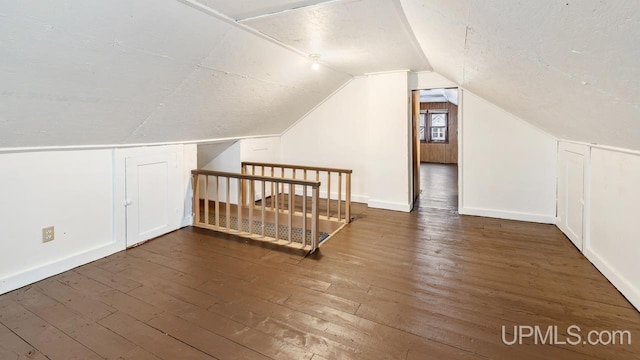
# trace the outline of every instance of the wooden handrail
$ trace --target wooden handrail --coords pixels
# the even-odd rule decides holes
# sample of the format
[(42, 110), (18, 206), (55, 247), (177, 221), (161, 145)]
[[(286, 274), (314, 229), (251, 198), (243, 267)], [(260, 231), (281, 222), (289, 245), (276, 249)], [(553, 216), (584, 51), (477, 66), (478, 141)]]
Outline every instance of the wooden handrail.
[[(285, 172), (289, 179), (298, 180), (301, 174), (305, 182), (308, 181), (309, 172), (315, 172), (315, 181), (320, 182), (320, 173), (326, 173), (326, 182), (322, 183), (325, 185), (321, 192), (326, 193), (326, 198), (322, 199), (326, 205), (324, 218), (332, 221), (336, 220), (340, 222), (349, 223), (351, 220), (351, 182), (352, 170), (335, 168), (301, 165), (269, 163), (245, 161), (241, 163), (241, 170), (243, 174), (255, 174), (258, 167), (262, 176), (267, 175), (265, 169), (269, 169), (269, 177), (274, 178), (286, 179)], [(280, 183), (280, 192), (281, 196), (280, 203), (284, 205), (285, 201), (284, 183)], [(332, 193), (332, 178), (337, 182), (337, 193)], [(332, 195), (337, 202), (334, 201), (332, 206)], [(343, 188), (344, 189), (344, 201), (343, 199)], [(344, 213), (342, 208), (344, 202)], [(332, 177), (334, 173), (338, 175)]]
[[(236, 173), (206, 170), (192, 170), (194, 192), (193, 197), (194, 226), (233, 234), (286, 246), (315, 251), (319, 245), (319, 223), (318, 196), (321, 182), (259, 175), (255, 175), (255, 168), (251, 169), (252, 176), (243, 168), (241, 173)], [(230, 186), (237, 186), (237, 201), (232, 205)], [(302, 238), (294, 240), (293, 226), (302, 228)], [(300, 205), (301, 213), (295, 203), (300, 199), (295, 196), (297, 192), (302, 193), (304, 203)], [(276, 223), (273, 236), (266, 234), (266, 228)], [(288, 232), (283, 235), (279, 228), (282, 223), (288, 225)], [(307, 196), (310, 192), (312, 197), (311, 207), (307, 206)], [(311, 233), (311, 241), (307, 240), (307, 228)], [(236, 217), (236, 224), (232, 226), (231, 216)], [(256, 185), (261, 189), (261, 194), (256, 194)], [(282, 186), (282, 195), (277, 192), (278, 186)], [(284, 195), (285, 188), (288, 194), (286, 205)], [(271, 207), (266, 207), (267, 199), (270, 199)]]
[(237, 173), (226, 172), (207, 170), (202, 170), (198, 169), (191, 171), (192, 175), (200, 175), (217, 176), (233, 178), (237, 178), (247, 180), (253, 180), (273, 182), (283, 183), (290, 184), (312, 186), (320, 186), (322, 182), (318, 181), (312, 181), (295, 179), (287, 178), (275, 178), (268, 176), (253, 175)]
[(320, 171), (324, 172), (345, 173), (351, 174), (353, 171), (350, 169), (345, 169), (322, 167), (311, 166), (299, 165), (285, 164), (273, 163), (251, 162), (241, 162), (242, 167), (249, 166), (255, 166), (272, 167), (290, 169), (303, 170)]

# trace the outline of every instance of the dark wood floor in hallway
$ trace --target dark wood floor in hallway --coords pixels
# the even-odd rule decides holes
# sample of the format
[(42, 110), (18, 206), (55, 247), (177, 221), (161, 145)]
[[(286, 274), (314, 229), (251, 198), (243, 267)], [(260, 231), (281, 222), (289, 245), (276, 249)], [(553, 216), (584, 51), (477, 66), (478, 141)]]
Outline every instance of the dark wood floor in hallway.
[(458, 168), (457, 164), (448, 164), (422, 163), (420, 168), (421, 190), (417, 205), (423, 208), (432, 208), (454, 210), (458, 210)]
[[(423, 206), (410, 214), (359, 207), (355, 212), (357, 219), (310, 257), (231, 236), (188, 227), (139, 246), (1, 296), (0, 301), (0, 359), (315, 359), (638, 359), (640, 355), (640, 315), (554, 226), (472, 217), (459, 216), (450, 210)], [(523, 345), (503, 345), (502, 326), (507, 327), (507, 340), (511, 340), (515, 325), (558, 326), (558, 339), (563, 341), (568, 325), (579, 325), (584, 336), (591, 330), (629, 330), (632, 338), (632, 345), (536, 345), (528, 338)]]

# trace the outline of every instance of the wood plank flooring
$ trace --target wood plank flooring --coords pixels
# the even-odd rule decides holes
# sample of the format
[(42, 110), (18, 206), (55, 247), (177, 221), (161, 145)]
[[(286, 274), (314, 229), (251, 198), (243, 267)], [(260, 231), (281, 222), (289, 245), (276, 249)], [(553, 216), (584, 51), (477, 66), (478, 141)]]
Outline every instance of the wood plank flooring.
[[(199, 229), (187, 228), (7, 294), (0, 296), (0, 359), (408, 359), (640, 359), (640, 315), (554, 226), (472, 217), (460, 217), (449, 209), (422, 206), (411, 214), (356, 207), (355, 220), (312, 256)], [(535, 345), (530, 338), (522, 345), (506, 346), (501, 341), (502, 325), (512, 334), (514, 325), (558, 326), (561, 339), (568, 325), (579, 325), (585, 334), (591, 330), (629, 330), (632, 334), (632, 345)]]

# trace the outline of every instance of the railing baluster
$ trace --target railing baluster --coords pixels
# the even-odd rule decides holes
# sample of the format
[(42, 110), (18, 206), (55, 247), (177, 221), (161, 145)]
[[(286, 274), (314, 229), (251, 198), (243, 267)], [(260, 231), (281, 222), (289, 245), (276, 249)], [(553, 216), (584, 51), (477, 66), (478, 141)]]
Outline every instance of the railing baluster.
[(341, 219), (341, 212), (342, 192), (342, 174), (340, 171), (338, 174), (338, 221), (342, 220)]
[[(281, 183), (281, 205), (284, 211), (285, 201), (284, 183), (285, 182)], [(285, 168), (281, 168), (281, 178), (284, 179), (285, 177)]]
[(195, 175), (193, 176), (194, 186), (193, 201), (194, 215), (194, 224), (199, 224), (200, 222), (200, 175)]
[[(253, 181), (250, 182), (251, 190), (250, 188), (252, 195), (250, 199), (249, 198), (250, 203), (247, 205), (251, 205), (251, 206), (255, 205), (255, 182)], [(252, 175), (256, 176), (255, 175), (255, 170), (256, 165), (252, 166)]]
[(230, 206), (230, 178), (226, 177), (226, 226), (228, 230), (231, 230), (230, 211), (231, 213)]
[(262, 184), (262, 193), (261, 208), (262, 214), (261, 219), (261, 223), (262, 227), (261, 232), (262, 237), (265, 237), (265, 229), (266, 199), (265, 195), (266, 191), (266, 183), (263, 179)]
[(330, 218), (330, 205), (331, 187), (331, 173), (329, 170), (327, 173), (327, 218)]
[(318, 207), (319, 187), (315, 186), (312, 189), (312, 226), (311, 230), (312, 234), (311, 243), (311, 252), (314, 252), (318, 246), (319, 226), (318, 215), (319, 217)]
[[(277, 197), (276, 190), (277, 186), (275, 182), (271, 182), (271, 193), (270, 197), (271, 209), (274, 210), (275, 208), (274, 196), (275, 197)], [(271, 177), (275, 177), (274, 168), (272, 165), (270, 175)]]
[(345, 204), (345, 217), (346, 223), (350, 223), (351, 219), (350, 213), (351, 207), (351, 174), (347, 172), (346, 177), (346, 186), (345, 184), (346, 189)]
[(288, 238), (289, 244), (293, 243), (292, 242), (292, 234), (293, 220), (292, 222), (293, 214), (293, 193), (295, 192), (295, 188), (293, 184), (289, 184), (288, 187), (289, 194), (288, 205), (288, 227), (289, 225)]
[[(246, 188), (245, 186), (246, 180), (242, 179), (239, 183), (239, 190), (240, 188), (242, 192), (242, 196), (239, 197), (239, 199), (243, 199), (243, 202), (238, 202), (238, 205), (244, 205), (244, 200), (246, 197)], [(247, 165), (245, 165), (243, 164), (241, 168), (241, 174), (246, 174), (247, 172)]]
[(250, 234), (253, 234), (253, 214), (254, 206), (253, 199), (255, 198), (254, 189), (255, 189), (254, 184), (254, 180), (250, 179), (249, 182), (249, 190), (250, 194), (249, 194), (251, 203), (249, 205), (249, 227), (248, 229)]
[(238, 186), (237, 193), (238, 191), (237, 208), (237, 218), (238, 226), (237, 224), (238, 232), (241, 233), (242, 231), (242, 211), (244, 199), (243, 200), (244, 193), (243, 186), (242, 188), (243, 183), (243, 179), (238, 179)]
[[(304, 248), (306, 245), (307, 220), (307, 186), (303, 184), (302, 189), (303, 187), (302, 206), (302, 239), (302, 247)], [(305, 176), (306, 178), (306, 173)]]
[(205, 185), (205, 191), (204, 210), (205, 224), (210, 225), (209, 210), (209, 176), (205, 176), (204, 187)]
[(215, 197), (216, 195), (215, 208), (215, 225), (219, 227), (220, 225), (220, 209), (219, 205), (220, 201), (220, 195), (219, 176), (216, 176), (216, 192)]
[(279, 196), (276, 195), (275, 198), (275, 205), (276, 211), (274, 212), (275, 220), (275, 233), (274, 235), (276, 242), (279, 238), (279, 210), (278, 212), (279, 204)]

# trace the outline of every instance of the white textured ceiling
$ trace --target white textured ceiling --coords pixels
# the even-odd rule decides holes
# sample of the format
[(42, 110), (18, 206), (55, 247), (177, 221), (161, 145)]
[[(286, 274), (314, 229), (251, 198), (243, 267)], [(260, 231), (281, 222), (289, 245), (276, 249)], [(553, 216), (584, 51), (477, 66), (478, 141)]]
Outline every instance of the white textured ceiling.
[(317, 73), (311, 70), (308, 58), (233, 24), (177, 1), (129, 0), (68, 0), (64, 1), (8, 0), (0, 2), (0, 148), (37, 146), (118, 144), (210, 139), (279, 133), (349, 79), (348, 75), (323, 67)]
[[(405, 69), (435, 71), (556, 136), (640, 150), (640, 65), (640, 2), (629, 0), (606, 1), (594, 0), (537, 1), (509, 0), (335, 0), (331, 1), (259, 0), (226, 1), (220, 0), (109, 0), (4, 0), (0, 2), (0, 147), (119, 144), (228, 138), (279, 133), (349, 79), (349, 75)], [(323, 66), (318, 72), (311, 72), (308, 54), (317, 53)]]
[(640, 65), (640, 2), (627, 0), (608, 1), (590, 0), (540, 1), (484, 0), (401, 0), (404, 10), (417, 38), (434, 70), (513, 113), (560, 138), (591, 142), (640, 150)]
[(406, 69), (417, 71), (431, 69), (405, 18), (402, 8), (397, 0), (344, 0), (326, 3), (248, 20), (243, 23), (256, 29), (263, 33), (299, 50), (307, 54), (319, 54), (321, 62), (335, 69), (354, 75), (361, 75), (367, 73)]
[(216, 10), (232, 18), (237, 20), (269, 14), (307, 6), (327, 1), (328, 0), (230, 0), (194, 0), (200, 3)]

